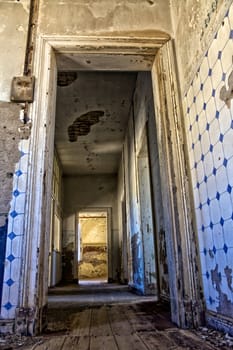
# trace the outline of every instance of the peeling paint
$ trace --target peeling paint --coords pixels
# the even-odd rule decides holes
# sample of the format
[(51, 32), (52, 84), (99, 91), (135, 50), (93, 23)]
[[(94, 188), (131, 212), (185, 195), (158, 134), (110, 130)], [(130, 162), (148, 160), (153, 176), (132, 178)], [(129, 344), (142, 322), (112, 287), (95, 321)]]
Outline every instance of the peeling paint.
[[(216, 264), (215, 269), (211, 271), (211, 278), (213, 285), (215, 285), (216, 290), (219, 294), (218, 299), (218, 303), (217, 310), (219, 313), (229, 317), (232, 317), (233, 313), (233, 303), (228, 299), (227, 294), (223, 293), (222, 288), (222, 279), (221, 272), (219, 272), (219, 268), (218, 264)], [(227, 267), (224, 270), (228, 277), (227, 276), (228, 288), (230, 283), (230, 288), (233, 288), (231, 287), (232, 279), (232, 275), (231, 277), (232, 270)]]

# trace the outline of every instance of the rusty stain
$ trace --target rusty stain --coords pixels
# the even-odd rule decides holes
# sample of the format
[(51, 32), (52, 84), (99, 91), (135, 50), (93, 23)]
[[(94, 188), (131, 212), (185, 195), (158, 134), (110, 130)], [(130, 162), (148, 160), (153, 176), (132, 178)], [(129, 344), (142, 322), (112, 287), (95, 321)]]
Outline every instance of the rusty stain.
[(232, 283), (232, 269), (228, 266), (227, 265), (224, 269), (225, 275), (226, 275), (228, 288), (233, 292)]
[(105, 112), (101, 111), (91, 111), (82, 115), (76, 119), (73, 123), (73, 124), (68, 127), (68, 131), (69, 141), (73, 142), (77, 141), (77, 137), (80, 136), (85, 136), (90, 132), (91, 128), (91, 126), (98, 123), (99, 122), (99, 118), (103, 116)]

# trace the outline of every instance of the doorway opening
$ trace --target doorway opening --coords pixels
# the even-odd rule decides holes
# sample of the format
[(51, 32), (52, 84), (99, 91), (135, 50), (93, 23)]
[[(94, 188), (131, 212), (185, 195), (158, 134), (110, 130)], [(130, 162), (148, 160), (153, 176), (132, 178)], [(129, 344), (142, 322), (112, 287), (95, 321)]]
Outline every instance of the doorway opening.
[(107, 222), (107, 212), (80, 212), (77, 214), (78, 226), (77, 248), (78, 272), (78, 280), (79, 284), (96, 283), (102, 283), (107, 282), (108, 278), (108, 248), (107, 231), (108, 227)]

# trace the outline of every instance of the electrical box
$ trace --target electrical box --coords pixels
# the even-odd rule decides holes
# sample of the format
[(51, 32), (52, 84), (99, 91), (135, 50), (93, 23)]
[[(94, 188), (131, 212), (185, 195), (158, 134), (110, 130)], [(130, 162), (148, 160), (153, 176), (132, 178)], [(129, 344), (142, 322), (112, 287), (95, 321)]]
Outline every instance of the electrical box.
[(28, 103), (33, 102), (34, 97), (34, 93), (35, 77), (33, 76), (17, 76), (19, 77), (14, 77), (12, 81), (11, 92), (11, 101), (14, 102), (30, 102)]

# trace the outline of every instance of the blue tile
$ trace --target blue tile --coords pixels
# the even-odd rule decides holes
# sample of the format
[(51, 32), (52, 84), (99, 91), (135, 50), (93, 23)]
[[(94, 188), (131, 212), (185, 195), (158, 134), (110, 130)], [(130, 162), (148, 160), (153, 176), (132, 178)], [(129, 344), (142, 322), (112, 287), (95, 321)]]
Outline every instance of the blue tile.
[(207, 183), (208, 178), (207, 177), (205, 174), (204, 178), (204, 182)]
[(187, 108), (187, 112), (189, 115), (190, 109), (190, 107)]
[(210, 228), (213, 229), (213, 225), (214, 226), (211, 220), (210, 224)]
[(14, 255), (10, 254), (7, 258), (7, 260), (11, 262), (15, 259)]
[(226, 158), (224, 158), (223, 165), (225, 167), (226, 167), (228, 162)]
[(208, 76), (211, 76), (212, 74), (212, 69), (210, 68), (208, 72)]
[(217, 251), (215, 246), (213, 246), (213, 250), (214, 254), (216, 254), (216, 250)]
[(200, 142), (202, 137), (200, 133), (198, 136), (198, 139)]
[(193, 101), (194, 104), (196, 101), (196, 96), (194, 96)]
[(194, 167), (196, 170), (197, 166), (197, 162), (194, 163)]
[(210, 200), (208, 197), (207, 202), (208, 207), (209, 206), (211, 201)]
[(208, 271), (207, 270), (206, 275), (207, 279), (209, 279), (210, 275)]
[(8, 235), (8, 237), (11, 239), (9, 240), (13, 240), (16, 236), (17, 235), (13, 232), (10, 232)]
[(212, 96), (215, 97), (216, 90), (214, 88), (212, 91)]
[(218, 191), (216, 194), (216, 199), (219, 200), (220, 199), (220, 195)]
[(192, 144), (192, 149), (194, 149), (194, 145), (195, 146), (193, 142)]
[(14, 283), (14, 282), (11, 278), (7, 280), (6, 283), (10, 288)]
[(205, 230), (205, 228), (203, 224), (201, 227), (202, 232), (206, 231)]
[(203, 106), (203, 110), (206, 110), (206, 103), (204, 103)]
[(219, 51), (218, 54), (218, 59), (221, 59), (222, 55), (222, 51)]
[(190, 125), (189, 130), (190, 131), (192, 131), (192, 125)]
[(14, 196), (16, 197), (20, 195), (20, 192), (17, 190), (16, 189), (13, 193)]
[(219, 111), (217, 109), (215, 116), (216, 119), (219, 119)]
[(10, 215), (13, 219), (14, 218), (19, 215), (18, 214), (14, 209), (14, 211), (10, 213)]
[(203, 153), (201, 156), (201, 159), (203, 162), (205, 157)]
[(19, 177), (20, 176), (23, 174), (21, 170), (17, 170), (15, 173), (15, 175)]
[(4, 306), (5, 309), (9, 311), (12, 307), (13, 305), (9, 302), (7, 302)]
[(220, 142), (223, 142), (224, 136), (223, 134), (220, 134), (219, 139)]
[(204, 87), (203, 83), (201, 83), (200, 88), (201, 91), (203, 91), (203, 87)]
[(233, 130), (233, 119), (231, 122), (231, 127)]
[(199, 115), (196, 115), (196, 121), (200, 120), (199, 119)]
[(210, 128), (210, 124), (208, 122), (206, 125), (206, 130), (208, 131)]
[(205, 256), (206, 254), (207, 256), (207, 249), (205, 247), (203, 251)]
[(213, 146), (214, 145), (210, 144), (209, 151), (212, 152), (213, 152)]
[(230, 193), (231, 193), (232, 189), (232, 187), (228, 184), (227, 188), (227, 192)]
[(223, 249), (225, 253), (226, 254), (227, 254), (228, 248), (226, 244), (226, 242), (223, 247)]
[(220, 223), (222, 227), (224, 224), (224, 220), (221, 216)]
[(217, 169), (214, 167), (212, 171), (212, 174), (215, 176), (217, 172)]
[(226, 73), (223, 73), (222, 76), (222, 81), (225, 81), (226, 77)]
[(201, 210), (203, 206), (202, 203), (200, 203), (199, 208)]
[(214, 302), (213, 298), (210, 296), (209, 299), (210, 304), (212, 305)]
[(231, 29), (229, 38), (232, 39), (233, 39), (233, 29), (232, 31)]
[(197, 187), (198, 189), (200, 187), (200, 183), (198, 181), (196, 185)]

